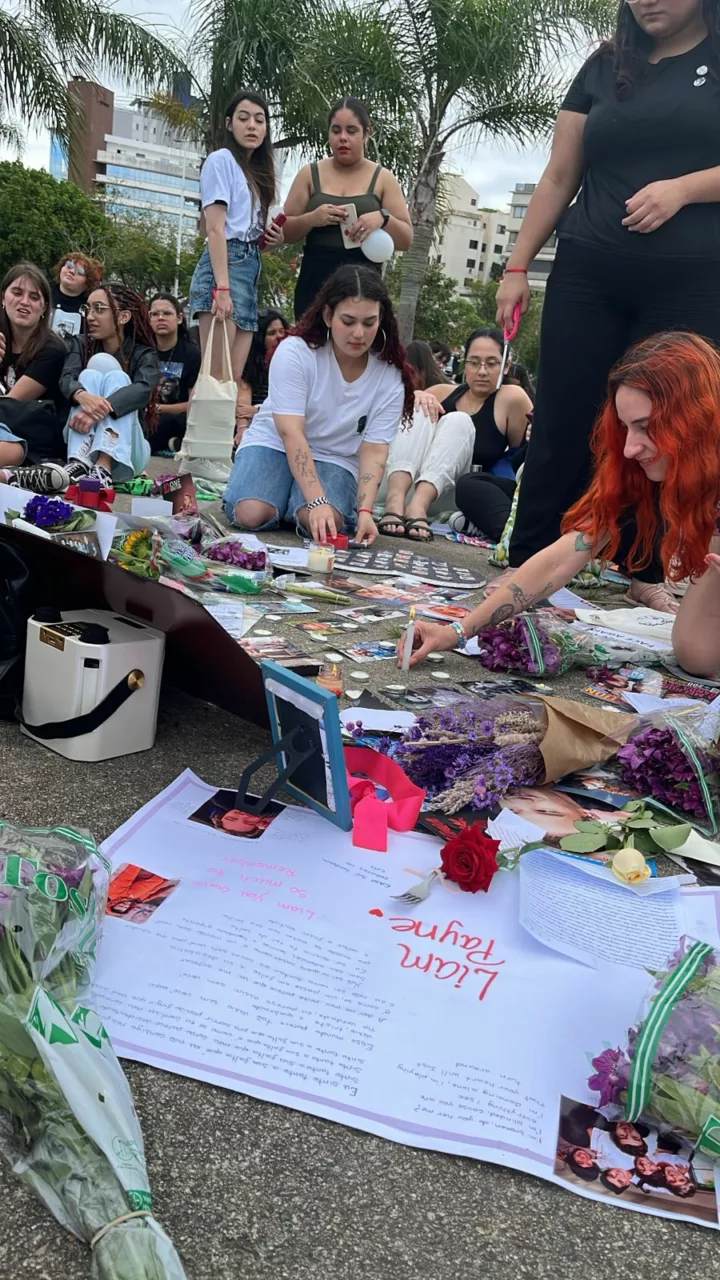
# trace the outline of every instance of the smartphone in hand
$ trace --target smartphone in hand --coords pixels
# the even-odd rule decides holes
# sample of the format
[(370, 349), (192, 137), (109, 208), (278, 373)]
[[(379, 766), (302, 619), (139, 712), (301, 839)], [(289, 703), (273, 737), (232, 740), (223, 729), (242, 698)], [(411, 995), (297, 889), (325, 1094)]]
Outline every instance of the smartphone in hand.
[(344, 245), (346, 249), (355, 249), (359, 247), (358, 243), (349, 238), (349, 231), (354, 226), (358, 219), (356, 207), (353, 203), (346, 204), (347, 212), (345, 219), (339, 224)]

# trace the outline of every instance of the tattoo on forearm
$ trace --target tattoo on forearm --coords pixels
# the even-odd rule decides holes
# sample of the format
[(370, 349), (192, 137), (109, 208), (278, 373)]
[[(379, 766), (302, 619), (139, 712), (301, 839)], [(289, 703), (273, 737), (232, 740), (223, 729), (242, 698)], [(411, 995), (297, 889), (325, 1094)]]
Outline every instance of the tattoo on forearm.
[(576, 552), (592, 552), (592, 543), (589, 541), (584, 533), (579, 533), (575, 541), (574, 548)]
[(507, 602), (495, 608), (486, 626), (493, 626), (498, 624), (513, 616), (515, 609), (514, 604)]
[(515, 612), (522, 612), (530, 609), (541, 600), (546, 599), (553, 589), (553, 582), (549, 581), (540, 591), (532, 594), (526, 592), (517, 584), (511, 581), (508, 585), (508, 588), (513, 597), (515, 604)]
[(313, 461), (309, 453), (301, 447), (296, 450), (294, 458), (295, 465), (299, 473), (300, 478), (312, 482), (317, 482), (318, 478), (314, 466)]

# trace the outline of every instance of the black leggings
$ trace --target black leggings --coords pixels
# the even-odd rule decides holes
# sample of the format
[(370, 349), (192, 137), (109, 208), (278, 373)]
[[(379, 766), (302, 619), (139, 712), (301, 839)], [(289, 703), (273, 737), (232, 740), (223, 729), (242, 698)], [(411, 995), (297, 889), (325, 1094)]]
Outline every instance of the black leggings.
[(509, 562), (515, 568), (559, 537), (562, 516), (587, 489), (591, 476), (590, 434), (605, 397), (609, 370), (629, 346), (665, 328), (692, 330), (720, 344), (720, 263), (701, 259), (671, 260), (608, 252), (561, 240), (547, 287), (542, 320), (538, 392), (528, 453), (523, 475), (514, 530), (509, 549)]
[(497, 543), (500, 539), (509, 515), (516, 486), (515, 479), (498, 476), (485, 472), (471, 472), (460, 477), (456, 484), (456, 499), (457, 505), (462, 514), (490, 540)]

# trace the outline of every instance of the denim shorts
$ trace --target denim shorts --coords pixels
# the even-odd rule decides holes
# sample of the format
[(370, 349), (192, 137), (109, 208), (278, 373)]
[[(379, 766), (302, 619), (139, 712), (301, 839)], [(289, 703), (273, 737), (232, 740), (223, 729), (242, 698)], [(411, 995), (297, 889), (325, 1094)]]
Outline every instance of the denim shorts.
[[(256, 332), (258, 325), (258, 283), (260, 272), (260, 255), (257, 245), (236, 239), (227, 240), (228, 266), (228, 276), (233, 307), (232, 320), (239, 329)], [(216, 283), (207, 244), (193, 272), (190, 289), (189, 308), (191, 317), (196, 317), (200, 313), (211, 313), (213, 301), (212, 293)]]
[[(285, 452), (260, 445), (248, 445), (238, 450), (224, 499), (225, 512), (232, 523), (236, 524), (234, 513), (236, 504), (244, 500), (259, 500), (275, 507), (276, 516), (256, 529), (261, 530), (277, 529), (281, 522), (295, 522), (299, 531), (306, 532), (297, 521), (297, 512), (306, 502), (299, 485), (293, 476)], [(315, 469), (329, 503), (344, 516), (343, 532), (354, 529), (356, 524), (357, 483), (352, 473), (340, 465), (324, 461), (317, 461)]]
[(24, 452), (27, 453), (27, 446), (26, 441), (15, 435), (4, 424), (0, 423), (0, 444), (5, 444), (14, 443), (22, 445)]

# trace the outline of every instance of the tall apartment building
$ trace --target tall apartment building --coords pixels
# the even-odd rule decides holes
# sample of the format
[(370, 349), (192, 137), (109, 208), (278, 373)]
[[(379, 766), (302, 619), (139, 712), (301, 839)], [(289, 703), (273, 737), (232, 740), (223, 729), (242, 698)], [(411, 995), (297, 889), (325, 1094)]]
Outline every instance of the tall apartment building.
[(197, 235), (201, 210), (199, 178), (202, 154), (176, 132), (142, 99), (116, 100), (112, 91), (88, 81), (74, 80), (69, 87), (83, 109), (85, 124), (83, 136), (71, 144), (69, 156), (65, 156), (56, 139), (52, 140), (50, 172), (56, 177), (68, 177), (89, 194), (99, 195), (104, 198), (108, 211), (117, 214), (131, 212), (151, 215), (171, 224), (183, 239)]
[[(532, 196), (537, 184), (517, 184), (511, 193), (507, 241), (508, 253), (512, 250)], [(557, 243), (557, 236), (554, 231), (528, 267), (528, 280), (531, 287), (537, 289), (544, 289), (554, 261)]]
[(432, 253), (434, 260), (441, 263), (446, 274), (457, 281), (458, 295), (467, 295), (472, 284), (477, 282), (486, 283), (491, 277), (493, 265), (501, 266), (507, 255), (508, 215), (501, 212), (480, 207), (478, 194), (462, 176), (453, 174), (443, 174), (444, 192), (449, 211), (435, 238)]

